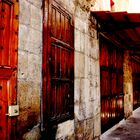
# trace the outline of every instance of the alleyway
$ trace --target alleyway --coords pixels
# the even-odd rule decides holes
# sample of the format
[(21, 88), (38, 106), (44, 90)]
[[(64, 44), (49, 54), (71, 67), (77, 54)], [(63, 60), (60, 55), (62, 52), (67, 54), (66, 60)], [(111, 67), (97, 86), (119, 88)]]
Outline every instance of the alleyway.
[(140, 140), (140, 108), (136, 109), (133, 113), (133, 115), (126, 120), (123, 120), (117, 125), (106, 132), (101, 136), (101, 140)]

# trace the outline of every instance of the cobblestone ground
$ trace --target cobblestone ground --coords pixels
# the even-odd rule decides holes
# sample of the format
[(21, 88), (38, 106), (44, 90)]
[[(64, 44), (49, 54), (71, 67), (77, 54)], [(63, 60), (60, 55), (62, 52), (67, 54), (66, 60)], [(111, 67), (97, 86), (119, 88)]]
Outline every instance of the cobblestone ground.
[(112, 128), (103, 134), (102, 133), (101, 140), (140, 140), (140, 108), (139, 108), (137, 109), (132, 113), (134, 114), (127, 119), (128, 120), (123, 120), (117, 125)]

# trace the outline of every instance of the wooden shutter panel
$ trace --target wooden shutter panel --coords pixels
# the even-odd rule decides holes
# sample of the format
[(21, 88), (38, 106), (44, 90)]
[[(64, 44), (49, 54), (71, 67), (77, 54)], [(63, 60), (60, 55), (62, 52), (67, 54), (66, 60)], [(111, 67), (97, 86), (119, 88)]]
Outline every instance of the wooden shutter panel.
[(140, 85), (139, 87), (140, 79), (140, 62), (139, 62), (134, 59), (132, 59), (132, 64), (131, 62), (132, 66), (132, 70), (133, 82), (133, 104), (135, 110), (137, 108), (140, 107)]
[(6, 115), (8, 112), (8, 106), (17, 104), (16, 103), (16, 98), (17, 100), (16, 94), (17, 66), (17, 42), (18, 38), (17, 34), (18, 30), (18, 18), (17, 20), (18, 14), (18, 5), (16, 1), (12, 0), (0, 0), (0, 119), (0, 139), (7, 140), (11, 140), (9, 139), (15, 140), (16, 132), (16, 119), (15, 117), (11, 117), (11, 118)]
[(101, 37), (100, 38), (100, 42), (101, 40), (100, 47), (100, 63), (101, 81), (101, 118), (102, 132), (104, 132), (105, 131), (116, 123), (123, 118), (123, 76), (123, 50), (119, 49), (111, 43), (105, 39)]
[(0, 57), (1, 57), (0, 61), (0, 65), (9, 65), (9, 56), (10, 50), (9, 46), (10, 32), (9, 33), (10, 29), (10, 21), (11, 17), (10, 19), (11, 11), (11, 6), (6, 3), (1, 3), (2, 7), (1, 14), (1, 23), (0, 27), (1, 25), (0, 30), (1, 28), (0, 33), (1, 31), (0, 35), (1, 33), (0, 45), (1, 43), (0, 52)]
[(68, 12), (56, 2), (57, 1), (52, 0), (49, 5), (48, 22), (48, 26), (45, 26), (46, 24), (45, 22), (44, 26), (44, 47), (43, 51), (44, 55), (43, 60), (43, 70), (44, 76), (43, 74), (44, 79), (43, 83), (44, 105), (44, 113), (46, 117), (47, 115), (47, 121), (55, 123), (61, 122), (70, 118), (73, 118), (74, 108), (74, 45), (73, 41), (74, 35), (74, 29), (72, 25), (71, 24), (72, 19), (72, 15)]

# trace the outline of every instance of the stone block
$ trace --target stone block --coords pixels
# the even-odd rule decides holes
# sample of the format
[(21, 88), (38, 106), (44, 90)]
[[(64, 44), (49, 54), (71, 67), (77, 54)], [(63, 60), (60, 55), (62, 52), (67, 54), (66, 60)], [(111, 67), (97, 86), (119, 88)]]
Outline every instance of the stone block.
[(79, 92), (80, 90), (79, 94), (76, 95), (77, 99), (76, 98), (75, 111), (75, 118), (78, 120), (84, 120), (86, 116), (86, 110), (85, 106), (86, 108), (85, 103), (85, 94), (84, 96), (85, 90), (85, 81), (86, 80), (82, 79), (81, 79), (79, 84), (78, 82), (79, 88)]
[(37, 83), (37, 81), (32, 81), (34, 82), (30, 81), (28, 83), (28, 95), (30, 99), (31, 107), (33, 111), (40, 112), (40, 90), (41, 86), (40, 88), (40, 82)]
[[(38, 56), (41, 57), (42, 53), (42, 42), (35, 43), (31, 41), (29, 41), (28, 44), (28, 52), (30, 53)], [(41, 58), (40, 57), (40, 59), (41, 59)]]
[(76, 78), (80, 78), (84, 77), (85, 61), (85, 57), (84, 54), (80, 53), (75, 51), (75, 76)]
[(41, 64), (39, 56), (33, 54), (29, 54), (28, 57), (28, 78), (26, 79), (38, 82), (41, 81), (41, 75), (40, 77), (41, 73), (40, 75), (41, 71)]
[(29, 30), (29, 39), (31, 42), (40, 44), (41, 41), (42, 43), (42, 32), (39, 31), (32, 28)]
[(22, 79), (26, 79), (28, 76), (28, 53), (24, 51), (19, 51), (18, 54), (18, 78)]
[(74, 82), (74, 88), (75, 86), (74, 93), (74, 98), (75, 104), (76, 106), (79, 102), (79, 96), (81, 91), (80, 90), (80, 79), (78, 79), (76, 78)]
[(88, 30), (87, 28), (88, 32), (87, 30), (88, 35), (95, 39), (97, 39), (97, 33), (96, 28), (94, 24), (95, 23), (93, 23), (89, 21), (88, 22)]
[[(90, 63), (91, 69), (90, 67), (91, 77), (90, 77), (93, 81), (94, 79), (93, 80), (94, 77), (92, 76), (95, 76), (97, 71), (97, 70), (96, 70), (98, 65), (97, 64), (96, 60), (90, 58), (90, 61), (91, 65)], [(99, 72), (100, 71), (98, 71), (98, 72)]]
[(80, 51), (80, 41), (81, 43), (80, 38), (80, 31), (77, 29), (75, 29), (75, 36), (74, 40), (75, 38), (74, 42), (74, 46), (76, 51)]
[(27, 0), (22, 0), (18, 3), (20, 4), (20, 8), (19, 21), (20, 24), (29, 25), (30, 25), (31, 19), (31, 7), (30, 3), (27, 2)]
[(66, 9), (70, 8), (70, 11), (73, 15), (75, 13), (75, 9), (76, 7), (74, 3), (75, 0), (70, 0), (69, 3), (69, 5), (66, 5), (69, 7)]
[(101, 134), (101, 120), (100, 116), (101, 118), (100, 114), (101, 113), (97, 114), (98, 115), (94, 116), (94, 138), (96, 138), (100, 136)]
[(85, 55), (90, 56), (90, 46), (91, 48), (90, 43), (90, 39), (88, 38), (90, 38), (86, 33), (85, 35)]
[(85, 57), (85, 78), (91, 79), (89, 77), (91, 76), (90, 65), (91, 65), (90, 60), (90, 56), (89, 58), (86, 54)]
[(86, 119), (92, 117), (93, 113), (93, 103), (94, 102), (90, 101), (91, 96), (90, 98), (90, 83), (88, 79), (82, 79), (81, 82), (81, 88), (82, 100), (81, 104), (82, 102), (82, 106), (80, 107), (82, 107), (83, 115), (85, 118)]
[(94, 93), (95, 95), (94, 89), (95, 88), (90, 86), (89, 92), (90, 96), (89, 94), (90, 98), (89, 101), (92, 102), (96, 99), (95, 98), (94, 95), (95, 97)]
[(42, 0), (27, 0), (30, 4), (35, 6), (39, 8), (40, 9), (42, 5)]
[(18, 127), (19, 130), (24, 130), (21, 133), (26, 130), (27, 132), (27, 129), (32, 127), (37, 123), (40, 121), (40, 95), (38, 90), (40, 89), (40, 85), (39, 83), (37, 84), (33, 82), (29, 81), (26, 81), (18, 79), (18, 104), (20, 108), (20, 112), (18, 117), (18, 121), (19, 125), (18, 124), (19, 129)]
[(80, 91), (76, 96), (74, 109), (75, 111), (75, 118), (76, 120), (80, 120), (80, 121), (85, 119), (86, 115), (85, 103), (84, 98), (85, 98), (83, 92), (85, 91), (84, 84), (80, 79), (80, 83), (79, 81), (77, 81), (77, 85), (79, 85), (79, 91)]
[[(17, 118), (18, 122), (17, 120), (17, 126), (18, 134), (21, 138), (23, 134), (27, 129), (28, 125), (27, 122), (28, 116), (28, 112), (27, 111), (23, 111), (21, 112), (20, 110), (20, 113), (18, 117)], [(22, 131), (21, 132), (21, 130), (22, 130)]]
[(28, 110), (26, 109), (31, 109), (32, 112), (34, 109), (34, 111), (39, 112), (40, 110), (40, 85), (39, 83), (31, 82), (33, 81), (22, 80), (18, 79), (18, 103), (20, 106), (20, 110), (23, 111)]
[(77, 120), (81, 120), (80, 121), (85, 119), (88, 118), (92, 117), (94, 114), (94, 103), (92, 99), (91, 101), (91, 97), (93, 100), (93, 95), (90, 94), (91, 90), (90, 92), (90, 83), (88, 79), (81, 79), (80, 83), (78, 79), (77, 81), (76, 79), (77, 83), (76, 85), (80, 86), (79, 94), (76, 95), (75, 104), (75, 117)]
[(42, 9), (34, 6), (35, 5), (31, 5), (31, 27), (37, 30), (42, 31)]
[(18, 44), (19, 42), (18, 47), (19, 50), (23, 50), (27, 51), (28, 50), (29, 42), (29, 30), (30, 30), (29, 26), (23, 25), (25, 24), (20, 24), (19, 27), (19, 40)]
[(56, 140), (66, 140), (64, 139), (70, 140), (74, 140), (74, 120), (70, 120), (68, 121), (67, 121), (58, 125), (57, 131), (56, 134)]
[(95, 115), (99, 114), (101, 109), (100, 104), (100, 100), (95, 100), (93, 104), (94, 106), (94, 112), (93, 110), (94, 114)]
[(91, 100), (89, 99), (86, 109), (86, 118), (90, 118), (93, 117), (94, 113), (94, 102), (93, 101), (89, 101)]
[[(99, 62), (100, 64), (99, 60), (91, 59), (90, 60), (91, 66), (90, 64), (91, 68), (90, 67), (91, 71), (91, 77), (89, 77), (92, 81), (93, 79), (94, 85), (94, 86), (98, 86), (100, 81), (100, 66)], [(96, 82), (97, 82), (97, 83), (96, 84)]]
[(94, 118), (93, 117), (82, 121), (75, 121), (75, 138), (78, 140), (92, 140), (94, 136)]
[(83, 1), (78, 1), (80, 2), (76, 1), (75, 2), (76, 7), (75, 10), (75, 16), (79, 18), (84, 21), (85, 21), (85, 23), (89, 21), (87, 20), (89, 16), (89, 12), (87, 11), (86, 10), (86, 5), (82, 5), (78, 3)]
[(91, 42), (90, 40), (90, 57), (97, 60), (99, 59), (99, 44), (98, 40), (94, 39), (95, 38), (90, 38)]
[(94, 121), (93, 117), (91, 118), (90, 118), (86, 120), (85, 121), (84, 134), (84, 140), (93, 140), (94, 134)]
[(32, 130), (28, 132), (23, 135), (23, 140), (40, 140), (41, 138), (41, 134), (39, 126), (38, 125), (34, 127), (33, 128)]
[(80, 51), (83, 53), (85, 53), (85, 44), (86, 46), (85, 41), (85, 33), (84, 32), (80, 32)]
[(75, 28), (79, 30), (81, 32), (85, 33), (86, 31), (86, 25), (85, 21), (82, 21), (81, 18), (75, 17)]
[(20, 108), (20, 112), (21, 114), (23, 110), (24, 111), (28, 109), (29, 108), (31, 108), (31, 103), (29, 99), (30, 99), (30, 97), (28, 93), (28, 91), (29, 85), (27, 81), (22, 80), (18, 79), (18, 103)]
[(38, 55), (40, 54), (42, 47), (42, 34), (41, 32), (31, 28), (28, 26), (27, 26), (20, 24), (19, 29), (19, 48), (20, 50), (24, 50)]
[(84, 138), (84, 129), (85, 125), (84, 121), (76, 121), (75, 124), (75, 139), (78, 140), (83, 140)]

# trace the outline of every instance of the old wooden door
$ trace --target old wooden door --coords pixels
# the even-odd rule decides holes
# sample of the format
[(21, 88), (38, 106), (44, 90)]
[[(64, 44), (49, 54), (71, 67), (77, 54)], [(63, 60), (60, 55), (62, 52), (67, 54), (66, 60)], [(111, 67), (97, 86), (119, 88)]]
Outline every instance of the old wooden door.
[(131, 62), (132, 66), (132, 70), (133, 82), (133, 108), (135, 109), (139, 107), (140, 107), (140, 84), (139, 86), (140, 82), (140, 62), (136, 60), (132, 57), (132, 64)]
[(120, 121), (123, 117), (124, 112), (123, 101), (124, 103), (123, 96), (123, 50), (118, 48), (114, 45), (105, 39), (101, 37), (100, 40), (100, 62), (101, 80), (101, 124), (102, 132), (106, 131), (107, 129), (111, 127), (116, 123)]
[(74, 50), (74, 46), (73, 42), (74, 34), (73, 36), (74, 30), (72, 23), (73, 25), (72, 15), (58, 3), (54, 0), (51, 0), (48, 5), (45, 5), (46, 9), (49, 7), (49, 12), (47, 11), (44, 12), (44, 39), (43, 60), (43, 89), (44, 105), (43, 103), (44, 111), (44, 122), (50, 123), (52, 124), (56, 124), (63, 121), (68, 119), (73, 118), (74, 102)]
[(16, 119), (14, 117), (12, 118), (8, 116), (8, 106), (16, 104), (16, 86), (17, 66), (17, 24), (17, 19), (18, 15), (17, 14), (18, 10), (17, 7), (17, 3), (14, 3), (14, 1), (8, 0), (0, 0), (0, 139), (3, 140), (10, 140), (10, 139), (14, 140), (15, 138), (16, 123)]

